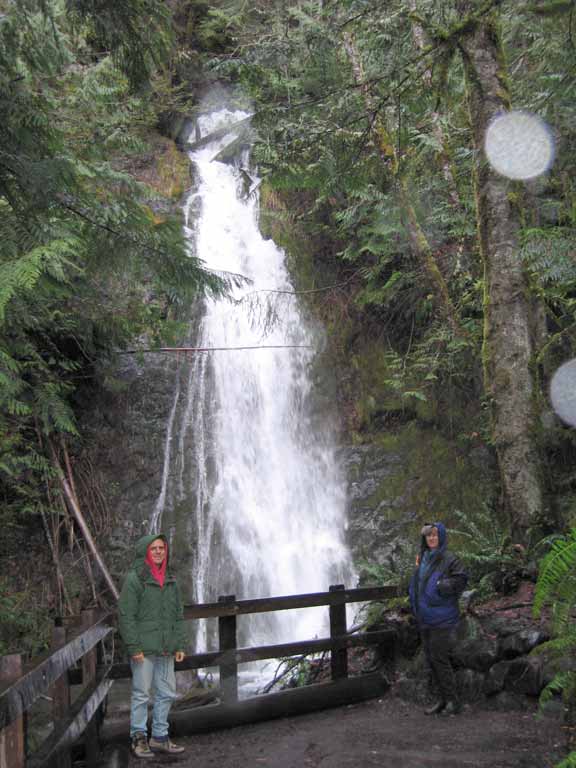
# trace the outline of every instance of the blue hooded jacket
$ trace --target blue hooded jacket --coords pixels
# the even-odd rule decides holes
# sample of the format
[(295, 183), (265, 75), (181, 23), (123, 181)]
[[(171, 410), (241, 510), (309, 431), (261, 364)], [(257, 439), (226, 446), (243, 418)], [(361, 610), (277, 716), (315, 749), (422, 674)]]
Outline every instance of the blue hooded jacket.
[(468, 577), (459, 559), (447, 550), (447, 534), (445, 526), (439, 522), (430, 523), (438, 530), (439, 546), (431, 551), (427, 545), (425, 536), (422, 536), (419, 564), (412, 577), (409, 590), (411, 609), (420, 627), (425, 629), (450, 627), (458, 624), (460, 618), (458, 600), (467, 583)]

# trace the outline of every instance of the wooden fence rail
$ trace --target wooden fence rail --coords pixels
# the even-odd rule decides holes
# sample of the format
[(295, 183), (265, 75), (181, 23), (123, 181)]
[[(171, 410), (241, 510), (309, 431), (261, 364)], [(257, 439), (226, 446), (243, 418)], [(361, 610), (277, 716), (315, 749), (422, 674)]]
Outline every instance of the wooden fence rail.
[[(1, 657), (0, 672), (0, 768), (38, 768), (54, 758), (58, 768), (69, 768), (69, 747), (86, 729), (113, 682), (107, 678), (107, 671), (102, 669), (96, 677), (96, 647), (115, 630), (110, 625), (111, 613), (97, 615), (91, 611), (82, 613), (82, 627), (67, 642), (63, 628), (55, 626), (52, 649), (31, 662), (27, 669), (23, 669), (20, 655)], [(42, 697), (52, 699), (53, 732), (26, 761), (26, 735), (25, 731), (26, 713)], [(68, 673), (77, 662), (83, 662), (84, 689), (78, 699), (71, 706)], [(87, 742), (87, 766), (94, 766), (98, 751), (98, 736), (94, 724), (91, 736)]]
[[(348, 634), (346, 619), (346, 604), (356, 602), (381, 601), (397, 596), (397, 587), (378, 587), (348, 590), (342, 585), (333, 585), (328, 592), (237, 601), (233, 595), (220, 597), (218, 602), (185, 606), (185, 620), (218, 618), (219, 650), (187, 656), (175, 669), (182, 670), (218, 666), (220, 673), (221, 703), (204, 707), (201, 715), (176, 713), (180, 731), (187, 729), (190, 720), (192, 730), (230, 725), (330, 706), (377, 695), (383, 691), (381, 678), (374, 675), (348, 679), (347, 648), (394, 642), (394, 633), (387, 631)], [(100, 746), (98, 723), (94, 717), (115, 679), (130, 677), (130, 665), (126, 663), (104, 664), (101, 652), (102, 641), (113, 632), (114, 615), (110, 613), (99, 615), (87, 610), (82, 616), (80, 624), (74, 622), (75, 633), (68, 641), (63, 627), (55, 627), (52, 651), (33, 661), (23, 672), (19, 656), (0, 657), (0, 768), (41, 768), (51, 761), (59, 768), (70, 768), (70, 747), (82, 734), (85, 742), (87, 767), (96, 764)], [(318, 653), (327, 650), (331, 651), (331, 683), (309, 686), (305, 689), (243, 699), (238, 707), (238, 665), (249, 662)], [(329, 609), (330, 636), (319, 639), (245, 648), (237, 647), (237, 615), (325, 606)], [(54, 727), (51, 734), (33, 755), (25, 758), (24, 715), (41, 696), (52, 698)], [(71, 706), (70, 685), (83, 684), (83, 691)]]
[(184, 607), (184, 615), (185, 619), (208, 618), (229, 615), (236, 615), (325, 606), (342, 601), (346, 603), (352, 603), (376, 601), (384, 601), (398, 596), (398, 588), (394, 586), (372, 587), (353, 589), (343, 589), (341, 585), (336, 585), (338, 589), (337, 595), (333, 591), (286, 596), (239, 600), (227, 603), (217, 602), (189, 605)]
[[(375, 697), (385, 692), (388, 684), (379, 672), (348, 678), (347, 648), (359, 646), (380, 645), (391, 647), (397, 639), (394, 631), (379, 631), (349, 634), (346, 621), (346, 607), (347, 603), (381, 601), (399, 596), (397, 587), (378, 587), (347, 590), (341, 585), (333, 585), (328, 592), (247, 600), (235, 600), (233, 596), (223, 596), (218, 602), (186, 606), (184, 611), (185, 619), (218, 618), (219, 634), (219, 651), (189, 655), (182, 663), (175, 665), (177, 670), (195, 669), (216, 666), (220, 669), (220, 702), (199, 707), (192, 710), (176, 711), (171, 715), (171, 728), (175, 734), (195, 733), (206, 730), (235, 726), (272, 718), (304, 713)], [(331, 652), (331, 681), (264, 695), (251, 696), (238, 701), (238, 665), (259, 660), (274, 659), (318, 653), (327, 650)], [(238, 615), (323, 606), (328, 607), (330, 622), (330, 636), (318, 639), (246, 648), (237, 647), (236, 620)], [(127, 724), (118, 722), (105, 724), (103, 734), (107, 741), (126, 739)], [(119, 678), (129, 676), (129, 665), (116, 664), (110, 671), (111, 676)]]

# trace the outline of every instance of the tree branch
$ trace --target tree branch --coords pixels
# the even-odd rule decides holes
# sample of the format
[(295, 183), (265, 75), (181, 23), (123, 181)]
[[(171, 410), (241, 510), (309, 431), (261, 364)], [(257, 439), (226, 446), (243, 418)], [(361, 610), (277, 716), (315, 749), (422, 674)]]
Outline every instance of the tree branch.
[(117, 354), (163, 353), (181, 353), (202, 352), (225, 351), (238, 351), (266, 349), (294, 349), (298, 348), (313, 349), (312, 345), (256, 345), (254, 346), (224, 347), (161, 347), (154, 349), (126, 350), (120, 351)]

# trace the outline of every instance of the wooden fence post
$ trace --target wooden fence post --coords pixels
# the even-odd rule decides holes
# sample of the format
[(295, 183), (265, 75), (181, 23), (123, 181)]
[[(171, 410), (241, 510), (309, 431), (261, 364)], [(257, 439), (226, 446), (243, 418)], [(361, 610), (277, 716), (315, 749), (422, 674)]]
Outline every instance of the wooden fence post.
[[(225, 654), (225, 660), (219, 664), (220, 672), (220, 682), (222, 693), (222, 698), (225, 703), (235, 703), (238, 699), (238, 667), (235, 657), (235, 652), (237, 648), (237, 618), (235, 614), (228, 616), (222, 616), (218, 618), (219, 638), (219, 649), (221, 653)], [(236, 599), (234, 594), (227, 596), (221, 596), (217, 599), (219, 603), (233, 603)]]
[[(330, 625), (330, 634), (332, 641), (337, 637), (345, 636), (347, 632), (346, 607), (344, 591), (346, 587), (342, 584), (329, 586), (329, 592), (334, 594), (331, 598), (329, 609)], [(343, 648), (336, 650), (333, 648), (331, 652), (331, 674), (333, 680), (347, 678), (348, 674), (348, 666), (347, 649)]]
[[(71, 700), (70, 695), (70, 687), (68, 681), (68, 672), (66, 671), (55, 683), (50, 690), (49, 694), (53, 700), (53, 716), (55, 728), (58, 726), (58, 721), (66, 719), (69, 714)], [(52, 632), (52, 646), (54, 650), (66, 643), (66, 629), (62, 624), (61, 620), (57, 619)], [(71, 768), (71, 755), (69, 750), (59, 752), (55, 761), (55, 768)]]
[[(98, 715), (97, 712), (88, 724), (84, 734), (85, 740), (86, 764), (87, 768), (94, 768), (98, 760), (100, 750), (99, 737), (99, 728)], [(94, 684), (96, 676), (97, 652), (94, 647), (82, 657), (82, 670), (83, 690)], [(95, 623), (96, 617), (96, 611), (92, 609), (82, 611), (82, 629), (85, 630), (91, 627)]]
[[(20, 716), (6, 727), (0, 731), (0, 768), (24, 768), (25, 760), (24, 717)], [(22, 675), (22, 662), (20, 654), (12, 654), (0, 657), (0, 683), (9, 683), (14, 681)]]

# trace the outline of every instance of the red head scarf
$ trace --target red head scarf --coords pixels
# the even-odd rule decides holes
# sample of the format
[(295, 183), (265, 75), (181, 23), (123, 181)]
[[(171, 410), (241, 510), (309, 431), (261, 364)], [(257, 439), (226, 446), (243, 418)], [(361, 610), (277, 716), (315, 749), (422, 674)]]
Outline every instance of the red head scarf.
[(151, 574), (161, 587), (163, 587), (166, 572), (168, 557), (168, 547), (167, 542), (161, 538), (159, 539), (164, 542), (166, 549), (166, 554), (164, 560), (159, 566), (154, 563), (151, 556), (150, 547), (157, 539), (154, 540), (148, 547), (145, 559), (146, 564), (150, 567)]

